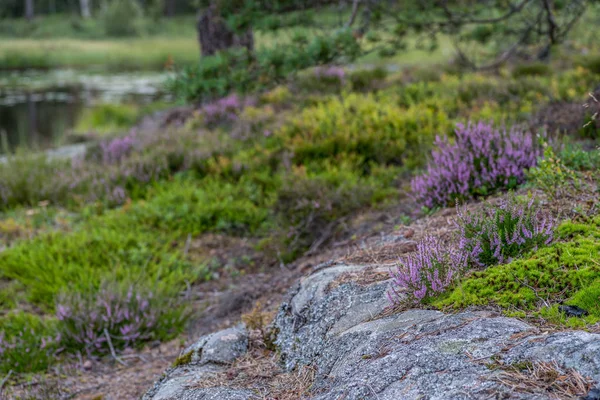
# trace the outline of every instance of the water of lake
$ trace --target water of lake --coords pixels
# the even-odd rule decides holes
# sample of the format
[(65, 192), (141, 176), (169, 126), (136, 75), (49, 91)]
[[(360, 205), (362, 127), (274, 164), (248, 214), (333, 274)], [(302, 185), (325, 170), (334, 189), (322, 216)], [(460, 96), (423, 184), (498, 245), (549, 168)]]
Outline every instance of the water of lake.
[(75, 126), (79, 117), (84, 109), (98, 103), (118, 103), (123, 102), (143, 104), (158, 100), (169, 100), (163, 90), (163, 85), (170, 76), (165, 73), (124, 73), (107, 75), (77, 72), (72, 70), (57, 70), (53, 71), (33, 71), (0, 73), (0, 133), (6, 137), (10, 149), (25, 145), (43, 149), (55, 146), (66, 133)]

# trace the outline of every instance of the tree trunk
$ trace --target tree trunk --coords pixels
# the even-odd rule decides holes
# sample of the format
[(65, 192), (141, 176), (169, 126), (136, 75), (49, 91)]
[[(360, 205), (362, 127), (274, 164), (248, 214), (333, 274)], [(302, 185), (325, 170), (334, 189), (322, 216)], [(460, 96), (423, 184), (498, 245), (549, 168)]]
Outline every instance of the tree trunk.
[(90, 18), (91, 16), (90, 5), (90, 1), (92, 0), (80, 0), (80, 4), (81, 16), (84, 18)]
[(176, 1), (174, 0), (166, 0), (165, 3), (165, 15), (168, 17), (172, 17), (175, 15), (176, 7)]
[(214, 6), (210, 6), (199, 16), (197, 24), (198, 38), (202, 56), (208, 56), (213, 55), (217, 52), (234, 47), (244, 47), (249, 51), (253, 51), (254, 47), (254, 37), (251, 29), (239, 34), (232, 31), (226, 24), (216, 11)]
[(29, 21), (33, 20), (34, 16), (34, 0), (25, 0), (25, 18)]

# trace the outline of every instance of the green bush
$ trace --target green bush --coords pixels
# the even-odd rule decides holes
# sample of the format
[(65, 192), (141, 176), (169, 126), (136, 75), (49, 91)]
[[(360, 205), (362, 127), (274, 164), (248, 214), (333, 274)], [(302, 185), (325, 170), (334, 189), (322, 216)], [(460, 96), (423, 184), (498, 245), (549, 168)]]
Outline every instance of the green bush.
[(340, 30), (329, 36), (316, 36), (307, 43), (298, 43), (261, 50), (260, 49), (251, 54), (242, 49), (236, 49), (219, 53), (213, 56), (203, 57), (198, 66), (185, 68), (178, 73), (176, 77), (169, 82), (168, 87), (180, 98), (190, 102), (204, 102), (223, 97), (232, 92), (243, 93), (258, 91), (275, 86), (293, 76), (299, 71), (312, 66), (332, 63), (337, 60), (354, 60), (360, 53), (360, 48), (349, 29)]
[[(527, 179), (529, 183), (541, 189), (552, 199), (561, 197), (572, 193), (577, 189), (578, 181), (576, 173), (570, 168), (566, 166), (561, 158), (557, 156), (551, 146), (545, 145), (543, 158), (540, 159), (537, 166), (527, 171)], [(571, 159), (571, 162), (583, 162), (575, 159)]]
[(35, 372), (46, 369), (56, 358), (55, 352), (59, 349), (60, 340), (54, 319), (45, 319), (29, 313), (19, 312), (5, 315), (0, 317), (0, 373), (5, 374), (11, 371), (16, 373), (29, 372)]
[(138, 36), (141, 32), (141, 19), (143, 15), (142, 9), (135, 0), (111, 0), (108, 6), (102, 15), (102, 19), (105, 31), (108, 36), (120, 37), (131, 36)]
[(529, 76), (539, 76), (550, 75), (552, 71), (550, 66), (545, 63), (537, 62), (535, 63), (531, 63), (518, 65), (513, 68), (512, 75), (515, 78), (519, 78)]
[(293, 161), (298, 164), (305, 164), (311, 161), (336, 158), (342, 160), (350, 160), (365, 171), (369, 170), (370, 163), (385, 165), (403, 165), (409, 167), (420, 166), (425, 161), (422, 156), (424, 150), (430, 147), (436, 135), (450, 130), (450, 122), (444, 110), (434, 110), (423, 107), (412, 107), (406, 110), (373, 95), (362, 95), (352, 93), (340, 99), (332, 99), (305, 109), (277, 132), (276, 137), (284, 142), (283, 147), (293, 152)]
[(592, 55), (584, 57), (583, 57), (579, 60), (578, 64), (582, 66), (590, 71), (595, 74), (600, 74), (600, 56), (596, 55)]
[(348, 80), (349, 79), (352, 90), (357, 91), (366, 91), (371, 90), (375, 88), (385, 80), (388, 74), (387, 70), (383, 67), (376, 67), (372, 69), (366, 69), (355, 71), (349, 74)]

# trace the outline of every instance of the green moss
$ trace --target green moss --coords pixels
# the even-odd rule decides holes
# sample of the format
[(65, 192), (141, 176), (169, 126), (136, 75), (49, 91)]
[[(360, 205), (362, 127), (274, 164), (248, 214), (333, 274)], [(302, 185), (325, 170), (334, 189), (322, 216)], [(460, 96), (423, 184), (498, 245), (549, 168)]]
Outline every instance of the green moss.
[[(600, 265), (597, 260), (600, 256), (600, 216), (585, 222), (565, 222), (558, 227), (558, 241), (549, 247), (541, 249), (528, 255), (523, 259), (516, 260), (508, 264), (491, 267), (483, 271), (477, 271), (472, 273), (459, 283), (455, 289), (431, 303), (438, 307), (460, 308), (472, 305), (482, 305), (495, 304), (513, 312), (534, 312), (551, 319), (555, 322), (570, 326), (579, 326), (600, 321), (600, 308), (598, 300), (600, 296)], [(555, 303), (563, 302), (570, 305), (576, 305), (589, 311), (589, 316), (582, 319), (567, 318), (559, 312), (557, 306), (553, 305), (549, 308), (544, 308), (543, 304), (548, 301)]]
[(190, 364), (192, 360), (193, 352), (191, 349), (190, 351), (183, 354), (177, 357), (173, 364), (173, 367), (176, 367), (185, 365)]

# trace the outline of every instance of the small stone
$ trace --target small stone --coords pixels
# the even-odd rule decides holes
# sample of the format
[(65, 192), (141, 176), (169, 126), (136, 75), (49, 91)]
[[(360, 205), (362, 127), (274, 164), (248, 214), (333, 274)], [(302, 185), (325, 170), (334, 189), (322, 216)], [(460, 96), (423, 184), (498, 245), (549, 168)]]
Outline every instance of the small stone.
[(87, 371), (91, 370), (92, 368), (92, 362), (90, 360), (86, 360), (83, 364), (83, 369)]
[(581, 317), (586, 316), (588, 315), (588, 311), (577, 306), (565, 305), (560, 305), (558, 310), (566, 314), (566, 316), (573, 317)]

